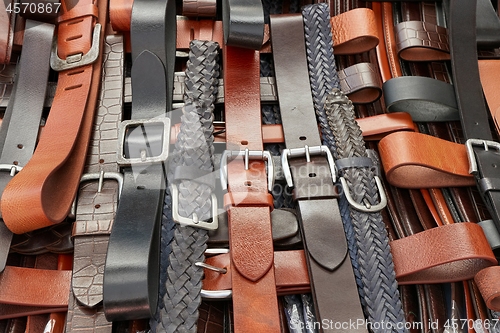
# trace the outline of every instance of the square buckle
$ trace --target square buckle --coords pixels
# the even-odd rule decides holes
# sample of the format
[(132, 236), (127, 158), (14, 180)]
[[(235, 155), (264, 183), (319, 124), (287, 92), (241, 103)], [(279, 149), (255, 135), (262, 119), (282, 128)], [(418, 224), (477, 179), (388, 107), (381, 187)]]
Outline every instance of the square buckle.
[[(123, 166), (128, 166), (142, 164), (163, 163), (168, 159), (169, 153), (169, 149), (171, 125), (170, 118), (166, 117), (160, 117), (160, 118), (133, 120), (128, 120), (122, 121), (119, 125), (117, 160), (118, 165)], [(126, 158), (124, 152), (126, 134), (129, 127), (135, 126), (139, 127), (148, 124), (157, 124), (162, 123), (164, 128), (163, 131), (162, 150), (160, 155), (154, 156), (146, 156), (145, 149), (144, 150), (144, 154), (137, 158)]]
[(193, 213), (193, 217), (191, 218), (184, 217), (179, 214), (178, 209), (179, 206), (178, 201), (179, 192), (176, 184), (171, 184), (172, 210), (172, 217), (175, 222), (182, 225), (204, 229), (209, 230), (216, 230), (218, 227), (218, 210), (217, 197), (213, 192), (211, 195), (212, 217), (212, 222), (203, 221), (199, 220), (195, 213)]
[(468, 139), (465, 144), (466, 146), (466, 150), (469, 162), (469, 173), (475, 175), (478, 173), (478, 168), (476, 158), (473, 150), (473, 146), (483, 146), (485, 151), (488, 151), (490, 147), (494, 149), (500, 153), (500, 143), (493, 141), (484, 140), (480, 139)]
[(257, 150), (250, 150), (247, 148), (243, 151), (237, 151), (225, 150), (221, 157), (220, 167), (220, 171), (221, 185), (223, 190), (227, 190), (228, 181), (227, 178), (227, 161), (229, 157), (237, 157), (244, 156), (245, 160), (245, 170), (249, 170), (249, 160), (252, 159), (263, 160), (267, 161), (267, 167), (268, 189), (270, 193), (274, 186), (275, 177), (274, 172), (274, 163), (271, 155), (269, 151)]
[(328, 147), (324, 145), (310, 147), (306, 144), (303, 148), (283, 149), (282, 154), (282, 161), (283, 171), (287, 184), (290, 188), (294, 186), (289, 164), (288, 159), (295, 157), (301, 157), (305, 156), (308, 163), (310, 162), (310, 155), (320, 155), (325, 154), (327, 159), (330, 170), (332, 177), (333, 183), (337, 182), (336, 181), (336, 168), (332, 154)]
[(57, 38), (54, 38), (50, 61), (51, 68), (55, 71), (61, 71), (75, 68), (86, 65), (91, 64), (96, 61), (99, 55), (99, 49), (101, 29), (101, 24), (97, 23), (94, 27), (92, 40), (92, 44), (90, 49), (87, 53), (83, 54), (81, 53), (72, 55), (63, 60), (58, 55)]

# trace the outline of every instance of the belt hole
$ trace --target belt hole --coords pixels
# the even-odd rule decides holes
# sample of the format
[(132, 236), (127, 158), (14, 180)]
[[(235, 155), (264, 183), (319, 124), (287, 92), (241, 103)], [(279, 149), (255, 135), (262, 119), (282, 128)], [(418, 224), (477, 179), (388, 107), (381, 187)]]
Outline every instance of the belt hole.
[(83, 84), (78, 84), (80, 85), (69, 86), (71, 87), (66, 87), (65, 90), (66, 91), (77, 89), (83, 86), (81, 85)]
[(299, 139), (302, 141), (304, 141), (308, 138), (304, 136), (300, 136)]
[(80, 24), (79, 23), (83, 22), (83, 19), (78, 19), (80, 20), (74, 21), (67, 23), (68, 27), (70, 25)]
[(99, 162), (101, 164), (103, 164), (105, 162), (104, 159), (100, 159)]
[(70, 37), (67, 38), (66, 41), (67, 42), (82, 38), (84, 36), (81, 34), (79, 35), (78, 35)]
[(494, 168), (497, 168), (497, 164), (492, 164), (493, 169)]
[(23, 149), (24, 148), (23, 144), (18, 144), (17, 147), (19, 149)]
[(97, 209), (98, 209), (102, 206), (100, 204), (96, 204), (95, 207)]
[(76, 70), (78, 71), (74, 71), (67, 74), (69, 76), (77, 75), (82, 73), (85, 71), (83, 70)]
[(246, 181), (244, 182), (245, 186), (249, 186), (248, 187), (252, 186), (252, 182), (250, 181)]
[(17, 165), (20, 163), (17, 161), (13, 161), (13, 165)]
[(195, 39), (194, 36), (194, 30), (192, 27), (190, 30), (190, 40), (194, 40)]
[(145, 188), (146, 187), (141, 185), (136, 187), (138, 188), (136, 189), (140, 190), (144, 190)]
[(311, 178), (313, 178), (317, 176), (316, 173), (310, 173), (309, 176)]
[(242, 142), (241, 140), (241, 145), (245, 145), (244, 146), (248, 145), (248, 141), (244, 140)]

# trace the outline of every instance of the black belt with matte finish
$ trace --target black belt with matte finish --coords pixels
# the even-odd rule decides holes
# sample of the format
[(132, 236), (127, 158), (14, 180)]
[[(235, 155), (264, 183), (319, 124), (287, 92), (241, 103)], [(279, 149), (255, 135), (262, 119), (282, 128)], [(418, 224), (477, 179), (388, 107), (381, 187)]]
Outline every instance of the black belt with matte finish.
[[(326, 321), (344, 322), (364, 320), (351, 263), (347, 256), (347, 245), (342, 221), (337, 201), (338, 195), (334, 187), (336, 173), (333, 158), (328, 147), (321, 145), (310, 88), (305, 46), (303, 20), (301, 15), (285, 15), (275, 16), (271, 15), (271, 32), (276, 80), (283, 127), (287, 149), (283, 151), (282, 162), (287, 181), (289, 187), (294, 187), (293, 195), (297, 203), (299, 221), (302, 233), (318, 322)], [(360, 326), (351, 329), (347, 328), (344, 332), (366, 332), (365, 328)], [(322, 331), (335, 331), (334, 325), (323, 325)]]
[(176, 9), (174, 0), (136, 0), (133, 5), (131, 23), (132, 67), (132, 89), (133, 95), (131, 119), (122, 121), (120, 128), (118, 155), (118, 162), (123, 168), (124, 176), (123, 187), (109, 244), (104, 274), (103, 295), (104, 312), (108, 321), (137, 319), (151, 317), (156, 310), (159, 282), (159, 248), (160, 226), (165, 188), (164, 163), (168, 157), (170, 134), (170, 120), (166, 114), (166, 110), (171, 110), (175, 55), (176, 25)]
[[(0, 132), (0, 183), (0, 196), (7, 184), (12, 178), (30, 159), (34, 151), (38, 136), (48, 81), (50, 57), (55, 26), (51, 24), (39, 22), (27, 19), (25, 27), (23, 51), (18, 66), (14, 90), (5, 113)], [(0, 272), (4, 270), (12, 238), (12, 233), (0, 219)]]
[(500, 164), (500, 143), (494, 139), (490, 127), (488, 117), (489, 112), (486, 107), (481, 86), (477, 61), (476, 32), (476, 1), (470, 0), (451, 0), (449, 7), (449, 30), (452, 66), (454, 85), (464, 135), (470, 164), (470, 171), (475, 177), (480, 194), (495, 222), (500, 231), (500, 181), (498, 168)]

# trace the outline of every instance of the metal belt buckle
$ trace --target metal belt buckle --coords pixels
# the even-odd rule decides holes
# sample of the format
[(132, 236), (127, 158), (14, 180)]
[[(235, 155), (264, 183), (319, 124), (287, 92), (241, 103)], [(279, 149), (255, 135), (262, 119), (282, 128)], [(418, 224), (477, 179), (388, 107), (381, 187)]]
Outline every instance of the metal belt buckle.
[[(130, 120), (122, 121), (119, 125), (117, 160), (118, 165), (123, 166), (129, 166), (138, 164), (153, 163), (162, 163), (166, 161), (169, 154), (170, 132), (171, 131), (170, 118), (166, 117), (161, 117), (152, 119)], [(125, 158), (124, 149), (127, 129), (132, 126), (142, 126), (146, 124), (156, 124), (158, 123), (162, 123), (164, 128), (161, 154), (156, 156), (146, 156), (146, 146), (143, 152), (139, 158)]]
[(178, 209), (179, 206), (178, 201), (179, 192), (176, 184), (171, 184), (172, 210), (172, 217), (175, 222), (184, 225), (209, 230), (216, 230), (218, 227), (218, 211), (217, 198), (214, 192), (211, 194), (212, 216), (212, 222), (200, 221), (195, 213), (193, 213), (193, 217), (191, 218), (184, 217), (179, 214)]
[(484, 140), (480, 139), (468, 139), (465, 144), (466, 146), (466, 150), (469, 162), (469, 174), (477, 175), (478, 169), (476, 158), (473, 150), (473, 146), (483, 146), (485, 151), (489, 151), (489, 148), (493, 148), (499, 152), (500, 152), (500, 143), (493, 141)]
[[(232, 290), (209, 291), (202, 289), (200, 294), (203, 299), (208, 300), (227, 300), (231, 299), (232, 295)], [(227, 271), (227, 269), (223, 268), (216, 267), (211, 265), (209, 265), (203, 262), (195, 262), (195, 266), (204, 268), (212, 270), (224, 275)], [(206, 255), (213, 255), (229, 253), (229, 249), (217, 248), (212, 249), (207, 249), (205, 252)]]
[(15, 174), (22, 170), (22, 167), (14, 164), (0, 164), (0, 171), (10, 171), (10, 175), (11, 177), (15, 176)]
[(228, 181), (227, 178), (227, 161), (229, 157), (234, 157), (244, 156), (245, 160), (245, 170), (249, 170), (249, 160), (254, 159), (267, 160), (267, 167), (268, 189), (271, 192), (274, 186), (275, 177), (274, 172), (274, 165), (273, 161), (272, 156), (269, 151), (251, 150), (247, 148), (243, 151), (235, 151), (225, 150), (221, 156), (220, 169), (220, 174), (222, 189), (227, 190)]
[(96, 61), (99, 55), (99, 49), (101, 29), (101, 24), (97, 23), (94, 27), (92, 40), (92, 44), (90, 50), (84, 54), (80, 53), (68, 56), (65, 60), (61, 59), (58, 55), (57, 38), (54, 38), (50, 61), (51, 68), (55, 71), (61, 71), (75, 68), (86, 65), (91, 64)]
[(340, 177), (340, 180), (344, 194), (349, 204), (356, 210), (368, 213), (374, 213), (379, 211), (386, 207), (387, 203), (387, 198), (380, 179), (378, 176), (374, 176), (379, 194), (380, 194), (380, 202), (375, 205), (371, 205), (367, 202), (363, 205), (356, 202), (351, 195), (346, 181), (344, 177)]
[[(87, 173), (83, 174), (80, 180), (80, 183), (94, 180), (98, 180), (98, 186), (97, 193), (101, 192), (104, 180), (107, 179), (116, 180), (118, 184), (118, 198), (120, 198), (122, 192), (124, 180), (123, 174), (116, 172), (108, 172), (102, 171), (98, 173)], [(69, 216), (71, 218), (75, 218), (76, 212), (77, 199), (76, 196), (72, 204)]]
[(336, 181), (336, 169), (333, 157), (328, 147), (324, 145), (310, 147), (305, 144), (304, 148), (283, 149), (282, 154), (282, 161), (283, 171), (287, 184), (290, 188), (294, 186), (289, 164), (288, 159), (296, 157), (301, 157), (305, 156), (308, 163), (310, 162), (310, 155), (320, 155), (324, 153), (326, 155), (331, 173), (333, 182), (334, 184)]

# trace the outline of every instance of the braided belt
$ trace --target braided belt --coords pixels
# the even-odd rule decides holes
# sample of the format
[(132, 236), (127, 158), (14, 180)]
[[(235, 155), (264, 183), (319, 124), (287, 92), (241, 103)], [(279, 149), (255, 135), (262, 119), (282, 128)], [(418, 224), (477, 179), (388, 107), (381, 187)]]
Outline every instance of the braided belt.
[(157, 327), (157, 331), (174, 332), (197, 332), (198, 311), (201, 301), (201, 280), (203, 276), (203, 269), (195, 264), (203, 261), (209, 229), (217, 228), (216, 219), (211, 223), (204, 222), (215, 217), (213, 209), (217, 207), (217, 203), (212, 192), (214, 188), (213, 175), (213, 117), (214, 103), (217, 91), (217, 79), (219, 75), (218, 56), (218, 43), (203, 41), (192, 41), (186, 71), (186, 83), (185, 105), (182, 110), (181, 125), (169, 167), (168, 180), (171, 185), (172, 211), (174, 221), (178, 223), (175, 227), (167, 271), (166, 292), (163, 300), (164, 306), (160, 315), (162, 327)]

